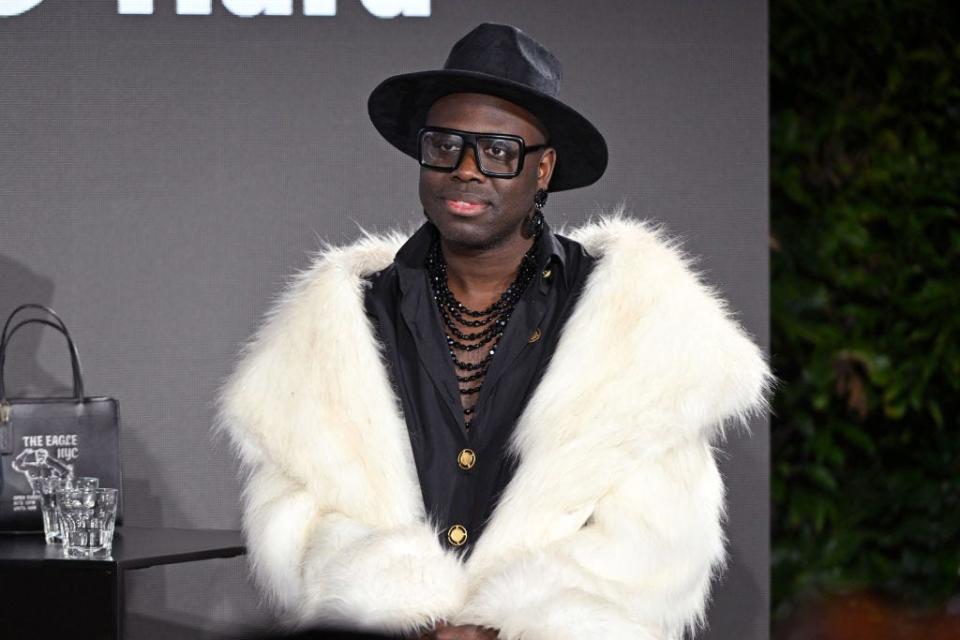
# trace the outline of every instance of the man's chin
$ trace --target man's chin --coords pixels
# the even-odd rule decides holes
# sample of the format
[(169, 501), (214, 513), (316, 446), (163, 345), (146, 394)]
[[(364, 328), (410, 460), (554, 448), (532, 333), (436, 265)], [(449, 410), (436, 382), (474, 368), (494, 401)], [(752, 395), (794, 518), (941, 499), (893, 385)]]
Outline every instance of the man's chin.
[(427, 217), (433, 222), (445, 244), (469, 250), (478, 251), (490, 249), (504, 240), (485, 220), (479, 217), (465, 217), (445, 215), (432, 215), (428, 213)]

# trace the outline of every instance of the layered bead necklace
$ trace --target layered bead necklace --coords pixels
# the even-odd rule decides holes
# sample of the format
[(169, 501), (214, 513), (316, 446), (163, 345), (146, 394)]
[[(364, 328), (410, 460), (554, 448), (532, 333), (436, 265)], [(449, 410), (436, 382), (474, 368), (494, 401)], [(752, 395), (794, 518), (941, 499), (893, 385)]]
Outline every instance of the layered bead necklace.
[[(454, 365), (463, 407), (465, 428), (469, 429), (474, 417), (478, 396), (487, 372), (509, 320), (519, 300), (536, 273), (535, 249), (540, 236), (538, 231), (533, 243), (521, 260), (515, 279), (492, 305), (479, 311), (468, 308), (458, 300), (449, 288), (447, 270), (438, 236), (434, 236), (427, 262), (427, 268), (434, 297), (444, 324), (446, 341)], [(483, 350), (483, 355), (477, 361), (474, 353)]]

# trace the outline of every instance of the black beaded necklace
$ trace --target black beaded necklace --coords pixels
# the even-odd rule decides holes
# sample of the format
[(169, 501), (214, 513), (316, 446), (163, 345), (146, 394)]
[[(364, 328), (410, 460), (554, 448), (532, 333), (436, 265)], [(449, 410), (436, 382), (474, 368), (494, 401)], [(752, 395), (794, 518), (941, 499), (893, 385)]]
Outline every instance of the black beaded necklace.
[[(478, 394), (501, 337), (519, 300), (536, 273), (536, 247), (540, 234), (538, 230), (533, 243), (521, 260), (516, 277), (513, 282), (491, 306), (479, 311), (470, 309), (458, 300), (449, 288), (447, 271), (438, 235), (434, 235), (427, 261), (427, 269), (433, 294), (445, 327), (445, 334), (449, 352), (455, 366), (460, 394), (466, 395)], [(457, 354), (476, 351), (484, 348), (487, 354), (475, 364), (459, 359)], [(464, 408), (465, 426), (469, 429), (475, 409), (475, 405)], [(461, 330), (457, 323), (478, 331), (468, 332)]]

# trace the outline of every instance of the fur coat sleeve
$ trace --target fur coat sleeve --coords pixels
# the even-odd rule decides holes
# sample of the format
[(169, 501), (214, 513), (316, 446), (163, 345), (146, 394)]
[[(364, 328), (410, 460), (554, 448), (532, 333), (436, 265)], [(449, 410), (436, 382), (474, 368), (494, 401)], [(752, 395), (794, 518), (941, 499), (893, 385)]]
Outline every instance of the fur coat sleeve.
[(676, 640), (702, 622), (712, 577), (723, 562), (723, 487), (711, 447), (725, 426), (764, 409), (764, 392), (772, 379), (761, 354), (714, 293), (700, 281), (676, 246), (646, 224), (614, 216), (570, 234), (599, 259), (545, 374), (518, 423), (511, 444), (521, 463), (466, 563), (443, 548), (427, 523), (405, 425), (362, 307), (362, 276), (389, 264), (402, 238), (367, 238), (350, 248), (326, 251), (287, 291), (249, 346), (221, 395), (221, 424), (236, 445), (246, 468), (244, 527), (256, 578), (295, 624), (330, 622), (396, 632), (412, 631), (442, 620), (495, 627), (505, 640), (605, 638)]
[(363, 309), (361, 274), (389, 264), (402, 239), (367, 239), (346, 250), (331, 249), (318, 257), (312, 268), (298, 276), (274, 307), (252, 341), (245, 347), (239, 365), (220, 391), (219, 424), (236, 447), (244, 469), (243, 526), (254, 577), (291, 627), (320, 625), (355, 627), (401, 633), (428, 626), (455, 614), (463, 602), (466, 582), (459, 558), (441, 548), (435, 531), (424, 520), (424, 509), (406, 429)]

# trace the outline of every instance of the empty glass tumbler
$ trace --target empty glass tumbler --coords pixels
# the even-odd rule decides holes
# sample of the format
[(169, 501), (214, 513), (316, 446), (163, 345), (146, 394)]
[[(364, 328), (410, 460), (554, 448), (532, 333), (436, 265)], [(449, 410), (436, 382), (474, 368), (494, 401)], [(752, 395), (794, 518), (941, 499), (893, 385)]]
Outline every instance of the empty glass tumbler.
[(70, 479), (68, 488), (79, 489), (99, 488), (99, 479), (95, 477), (83, 476), (79, 477), (73, 477)]
[(69, 478), (58, 476), (37, 477), (34, 481), (34, 486), (40, 498), (40, 503), (43, 521), (44, 533), (47, 544), (53, 544), (61, 541), (61, 531), (57, 505), (57, 492), (69, 488), (70, 482)]
[(69, 488), (57, 491), (57, 499), (64, 550), (68, 556), (89, 556), (97, 552), (111, 552), (117, 506), (118, 490), (109, 488)]

